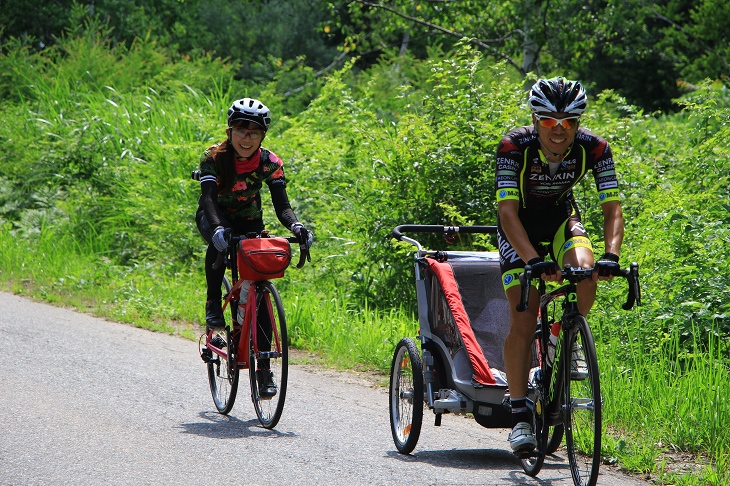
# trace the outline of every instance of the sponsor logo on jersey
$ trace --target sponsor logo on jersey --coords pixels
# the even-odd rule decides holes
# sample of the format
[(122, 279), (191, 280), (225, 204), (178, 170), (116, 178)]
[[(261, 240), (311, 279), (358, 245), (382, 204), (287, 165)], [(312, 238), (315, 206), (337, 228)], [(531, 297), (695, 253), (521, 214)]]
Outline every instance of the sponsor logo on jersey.
[(602, 202), (612, 200), (618, 200), (619, 198), (619, 191), (617, 190), (611, 190), (609, 191), (605, 191), (600, 193), (599, 196), (599, 201)]
[(596, 169), (600, 172), (602, 172), (606, 170), (609, 170), (614, 168), (614, 162), (612, 158), (609, 158), (604, 160), (598, 161), (595, 165)]
[(519, 191), (515, 188), (510, 189), (500, 189), (497, 193), (497, 200), (500, 201), (506, 199), (514, 199), (519, 200)]
[[(511, 246), (507, 240), (502, 238), (501, 235), (498, 235), (498, 240), (497, 242), (499, 250), (500, 255), (505, 261), (509, 261), (509, 263), (513, 263), (520, 259), (516, 252)], [(504, 283), (509, 283), (508, 281)]]
[(575, 178), (575, 172), (567, 172), (565, 173), (557, 173), (553, 176), (546, 174), (530, 174), (530, 180), (533, 181), (549, 182), (552, 181), (560, 181), (571, 180)]
[(598, 189), (602, 191), (606, 189), (611, 189), (619, 187), (617, 181), (609, 181), (611, 182), (606, 182), (598, 184)]

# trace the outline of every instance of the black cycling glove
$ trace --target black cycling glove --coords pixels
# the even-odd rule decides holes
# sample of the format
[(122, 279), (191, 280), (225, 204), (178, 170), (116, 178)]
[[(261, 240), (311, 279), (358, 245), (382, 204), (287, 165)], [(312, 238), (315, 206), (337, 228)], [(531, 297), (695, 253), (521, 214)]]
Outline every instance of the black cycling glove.
[(606, 252), (599, 260), (595, 265), (594, 269), (598, 271), (599, 277), (605, 277), (618, 274), (615, 272), (620, 269), (619, 260), (618, 255), (608, 252)]
[(537, 277), (543, 274), (550, 276), (556, 275), (558, 270), (556, 262), (550, 261), (546, 262), (542, 260), (542, 258), (537, 257), (528, 261), (528, 265), (532, 266), (532, 278)]
[(303, 224), (297, 222), (292, 225), (291, 230), (296, 237), (300, 244), (304, 244), (308, 247), (310, 247), (312, 243), (313, 237), (312, 233), (305, 228)]

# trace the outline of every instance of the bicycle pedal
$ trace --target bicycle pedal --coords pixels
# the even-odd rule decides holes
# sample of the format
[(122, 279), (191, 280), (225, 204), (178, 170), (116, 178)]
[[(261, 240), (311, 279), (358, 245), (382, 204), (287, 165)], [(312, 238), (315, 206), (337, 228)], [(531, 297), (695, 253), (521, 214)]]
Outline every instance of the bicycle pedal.
[(207, 364), (216, 364), (220, 362), (218, 357), (217, 356), (213, 357), (213, 353), (208, 349), (207, 348), (203, 348), (201, 354), (201, 359)]

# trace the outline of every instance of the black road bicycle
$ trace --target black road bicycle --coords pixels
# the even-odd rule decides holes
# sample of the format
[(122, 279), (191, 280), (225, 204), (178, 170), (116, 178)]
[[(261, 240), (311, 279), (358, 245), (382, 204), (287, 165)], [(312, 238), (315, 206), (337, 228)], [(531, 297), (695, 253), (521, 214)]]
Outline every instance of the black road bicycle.
[[(587, 269), (566, 267), (561, 271), (566, 284), (547, 293), (545, 281), (528, 265), (520, 276), (522, 295), (517, 311), (526, 310), (532, 279), (539, 279), (537, 287), (540, 298), (537, 327), (533, 349), (538, 366), (532, 374), (530, 386), (535, 389), (533, 426), (537, 442), (537, 448), (530, 456), (521, 458), (523, 469), (529, 476), (536, 476), (542, 467), (546, 455), (556, 451), (564, 434), (571, 473), (576, 486), (592, 486), (596, 484), (601, 461), (602, 403), (597, 355), (591, 330), (584, 316), (579, 313), (577, 303), (577, 286), (580, 281), (590, 278), (595, 269)], [(628, 281), (628, 298), (622, 307), (626, 310), (641, 304), (641, 299), (637, 263), (632, 263), (629, 269), (616, 269), (611, 273)], [(587, 374), (573, 371), (573, 354), (582, 350), (587, 368)], [(555, 345), (550, 342), (551, 329), (553, 335), (559, 336)], [(556, 320), (556, 313), (562, 309), (562, 315)]]

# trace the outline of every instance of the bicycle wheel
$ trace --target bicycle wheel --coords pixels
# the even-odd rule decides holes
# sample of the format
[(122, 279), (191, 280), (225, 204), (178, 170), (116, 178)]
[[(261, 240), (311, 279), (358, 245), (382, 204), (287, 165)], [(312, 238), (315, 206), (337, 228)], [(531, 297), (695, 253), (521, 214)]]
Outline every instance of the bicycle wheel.
[(548, 443), (546, 447), (546, 454), (554, 454), (559, 448), (562, 442), (564, 435), (564, 424), (559, 424), (551, 428)]
[(403, 338), (397, 345), (391, 367), (389, 395), (391, 431), (397, 450), (403, 454), (408, 454), (413, 451), (419, 438), (422, 424), (424, 396), (423, 391), (423, 379), (422, 360), (415, 341), (411, 338)]
[[(251, 340), (249, 374), (251, 389), (251, 395), (257, 417), (262, 426), (269, 429), (275, 427), (281, 417), (286, 397), (288, 373), (288, 338), (283, 305), (279, 294), (274, 285), (267, 280), (256, 284), (256, 302), (257, 322), (256, 329), (251, 328)], [(258, 350), (253, 350), (253, 335), (256, 331)]]
[(532, 426), (537, 444), (534, 454), (529, 456), (520, 458), (521, 464), (525, 473), (533, 477), (537, 476), (543, 466), (550, 428), (547, 413), (547, 409), (552, 370), (546, 363), (544, 338), (540, 329), (535, 335), (535, 339), (532, 346), (533, 354), (532, 367), (538, 367), (531, 375), (530, 385), (535, 391)]
[[(211, 342), (218, 345), (218, 347), (226, 350), (228, 355), (229, 360), (224, 360), (217, 356), (217, 359), (207, 364), (208, 378), (211, 392), (217, 411), (222, 414), (228, 414), (231, 410), (234, 404), (237, 393), (239, 378), (239, 370), (237, 366), (235, 355), (235, 348), (236, 344), (233, 339), (229, 327), (224, 328), (226, 329), (216, 330), (211, 338)], [(223, 295), (227, 295), (231, 288), (231, 284), (227, 277), (223, 278)]]
[[(590, 329), (584, 317), (580, 315), (574, 318), (571, 345), (568, 349), (573, 350), (572, 344), (576, 342), (582, 346), (588, 371), (587, 377), (581, 380), (570, 380), (570, 365), (565, 373), (564, 388), (564, 402), (564, 422), (567, 453), (575, 486), (592, 486), (596, 484), (601, 460), (602, 406), (599, 379), (599, 372), (594, 342)], [(566, 353), (567, 363), (571, 358), (572, 353)]]

